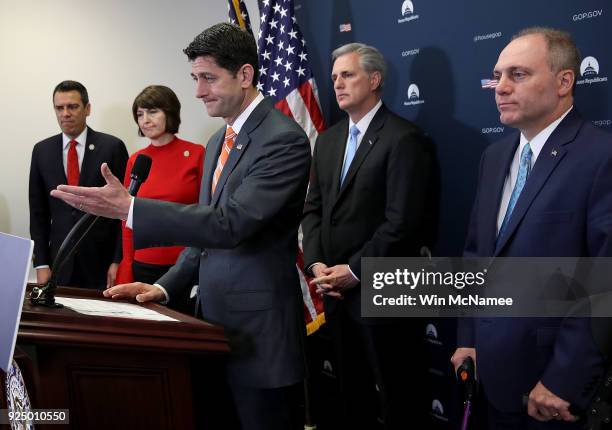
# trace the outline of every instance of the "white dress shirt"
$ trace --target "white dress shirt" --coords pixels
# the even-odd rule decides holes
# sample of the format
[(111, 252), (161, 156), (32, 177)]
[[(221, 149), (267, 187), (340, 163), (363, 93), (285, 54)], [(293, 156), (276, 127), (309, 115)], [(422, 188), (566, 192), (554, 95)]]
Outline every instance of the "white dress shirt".
[[(77, 145), (75, 147), (77, 152), (79, 168), (79, 173), (81, 170), (85, 152), (85, 147), (87, 136), (87, 127), (85, 127), (82, 133), (74, 139), (77, 141)], [(70, 146), (70, 140), (74, 140), (63, 133), (62, 132), (63, 146), (63, 161), (64, 171), (67, 177), (67, 161), (68, 153)]]
[(347, 151), (348, 147), (348, 142), (350, 138), (350, 128), (354, 125), (358, 128), (360, 132), (357, 136), (356, 150), (358, 150), (360, 144), (369, 126), (375, 115), (378, 111), (382, 105), (382, 101), (380, 99), (377, 104), (360, 120), (356, 123), (354, 123), (349, 116), (348, 133), (347, 141), (345, 145), (345, 151), (344, 155), (343, 160), (346, 160)]
[(531, 164), (532, 169), (543, 147), (548, 139), (560, 123), (571, 110), (573, 105), (560, 117), (549, 125), (539, 133), (530, 141), (521, 133), (519, 145), (515, 153), (511, 163), (510, 168), (505, 180), (502, 195), (501, 203), (498, 210), (497, 223), (497, 232), (499, 233), (515, 184), (517, 179), (520, 161), (520, 154), (525, 146), (528, 142), (532, 151)]

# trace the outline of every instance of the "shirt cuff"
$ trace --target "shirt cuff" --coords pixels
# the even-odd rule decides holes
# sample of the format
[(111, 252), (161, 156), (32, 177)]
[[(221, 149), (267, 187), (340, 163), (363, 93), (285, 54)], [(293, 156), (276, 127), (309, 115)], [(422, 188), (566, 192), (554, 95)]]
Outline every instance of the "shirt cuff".
[(34, 267), (35, 270), (40, 269), (46, 268), (50, 268), (50, 266), (48, 265), (42, 265)]
[(131, 201), (129, 210), (128, 215), (126, 221), (126, 227), (133, 230), (133, 210), (135, 197), (131, 197)]
[(159, 303), (165, 305), (169, 302), (169, 296), (165, 288), (159, 284), (152, 284), (156, 287), (160, 289), (163, 293), (165, 297), (165, 299), (164, 301), (160, 301)]
[(356, 276), (352, 270), (351, 271), (350, 265), (347, 265), (349, 270), (351, 274), (354, 278), (356, 280), (359, 282), (360, 282), (360, 279)]
[(306, 268), (306, 271), (314, 276), (314, 272), (312, 270), (315, 266), (321, 264), (325, 264), (321, 262), (316, 262), (312, 264)]

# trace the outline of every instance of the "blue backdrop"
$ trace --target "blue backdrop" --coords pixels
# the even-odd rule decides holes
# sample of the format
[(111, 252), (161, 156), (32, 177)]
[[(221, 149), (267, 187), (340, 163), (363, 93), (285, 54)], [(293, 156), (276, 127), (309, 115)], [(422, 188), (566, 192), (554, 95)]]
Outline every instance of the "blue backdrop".
[[(612, 74), (610, 42), (612, 38), (612, 11), (608, 2), (601, 0), (562, 1), (536, 0), (495, 1), (405, 0), (295, 0), (296, 15), (308, 45), (310, 60), (317, 81), (322, 108), (327, 124), (332, 124), (344, 115), (337, 108), (330, 79), (331, 67), (330, 55), (332, 50), (342, 44), (357, 41), (376, 46), (388, 60), (389, 70), (383, 100), (396, 113), (417, 123), (434, 140), (440, 168), (440, 190), (438, 238), (434, 251), (436, 255), (452, 256), (461, 254), (469, 213), (474, 196), (480, 156), (484, 148), (513, 130), (500, 124), (492, 89), (482, 88), (480, 80), (490, 78), (499, 53), (517, 31), (528, 26), (549, 26), (569, 31), (574, 37), (584, 58), (576, 92), (576, 105), (584, 116), (605, 129), (612, 130), (612, 123), (609, 104), (612, 94), (608, 79)], [(457, 401), (454, 395), (449, 358), (454, 346), (454, 322), (446, 320), (423, 322), (423, 345), (430, 351), (431, 365), (428, 371), (431, 376), (431, 385), (424, 392), (431, 397), (433, 427), (455, 428)], [(351, 31), (340, 31), (342, 24), (350, 24)], [(333, 376), (328, 362), (323, 374)], [(321, 357), (321, 363), (331, 361)]]

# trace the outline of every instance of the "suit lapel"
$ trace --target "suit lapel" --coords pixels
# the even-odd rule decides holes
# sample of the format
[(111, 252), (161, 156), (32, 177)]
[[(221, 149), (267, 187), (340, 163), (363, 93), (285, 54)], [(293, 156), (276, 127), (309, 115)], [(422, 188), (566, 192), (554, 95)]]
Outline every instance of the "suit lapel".
[(63, 141), (62, 134), (59, 134), (55, 142), (52, 150), (49, 155), (50, 158), (47, 165), (54, 171), (53, 177), (57, 178), (57, 182), (63, 184), (67, 184), (66, 172), (64, 168), (63, 153)]
[(95, 131), (88, 127), (87, 136), (84, 148), (84, 156), (79, 175), (79, 186), (88, 185), (94, 183), (96, 174), (100, 174), (96, 167), (102, 163), (95, 163), (100, 151), (97, 144), (97, 137)]
[(559, 125), (545, 143), (537, 159), (521, 193), (511, 216), (503, 237), (501, 237), (495, 250), (495, 255), (498, 254), (517, 228), (529, 208), (549, 177), (565, 156), (567, 152), (566, 145), (575, 139), (582, 122), (575, 107)]
[[(385, 122), (387, 114), (385, 106), (383, 104), (375, 115), (367, 129), (351, 163), (345, 179), (339, 191), (337, 198), (339, 200), (342, 196), (347, 188), (353, 180), (361, 165), (371, 150), (378, 139), (380, 130), (383, 126)], [(337, 180), (339, 184), (344, 152), (343, 150), (340, 165), (340, 169), (337, 176)], [(347, 137), (348, 139), (348, 130), (346, 130)]]
[(216, 187), (213, 195), (211, 204), (214, 206), (218, 203), (222, 190), (226, 183), (228, 178), (244, 153), (246, 152), (247, 148), (251, 141), (250, 136), (251, 132), (257, 127), (273, 107), (271, 100), (268, 98), (259, 103), (252, 113), (249, 116), (238, 134), (227, 159)]
[(502, 144), (500, 152), (492, 156), (490, 172), (483, 175), (483, 177), (491, 177), (490, 184), (482, 184), (482, 205), (484, 213), (482, 218), (487, 223), (482, 227), (484, 230), (484, 236), (483, 240), (486, 248), (484, 255), (492, 255), (495, 249), (497, 234), (497, 221), (505, 180), (509, 170), (514, 154), (519, 143), (519, 138), (518, 136), (506, 144)]
[(348, 120), (343, 120), (341, 126), (337, 128), (333, 136), (330, 136), (330, 141), (323, 144), (329, 144), (330, 146), (329, 160), (324, 160), (325, 164), (332, 163), (331, 169), (327, 169), (325, 170), (331, 172), (331, 183), (337, 185), (332, 188), (333, 195), (331, 195), (331, 201), (335, 201), (337, 199), (340, 188), (340, 179), (344, 158), (344, 154), (348, 137)]

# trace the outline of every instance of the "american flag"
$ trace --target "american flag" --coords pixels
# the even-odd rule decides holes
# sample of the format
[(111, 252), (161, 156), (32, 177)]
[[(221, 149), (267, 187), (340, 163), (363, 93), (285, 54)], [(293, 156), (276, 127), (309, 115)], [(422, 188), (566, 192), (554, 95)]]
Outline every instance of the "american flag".
[(261, 22), (258, 37), (259, 68), (260, 75), (257, 87), (264, 95), (272, 97), (276, 100), (276, 107), (287, 115), (295, 119), (302, 127), (310, 139), (312, 149), (318, 135), (324, 128), (324, 122), (319, 103), (316, 85), (309, 64), (306, 43), (297, 23), (294, 13), (294, 0), (259, 0), (260, 18)]
[(495, 88), (498, 84), (498, 80), (492, 79), (481, 79), (481, 88)]
[(236, 25), (240, 26), (244, 30), (253, 35), (249, 17), (247, 9), (245, 4), (243, 0), (228, 0), (228, 6), (229, 22)]
[[(258, 90), (276, 101), (275, 107), (296, 121), (304, 130), (309, 138), (312, 150), (318, 135), (325, 127), (319, 102), (316, 84), (309, 65), (306, 44), (295, 17), (293, 0), (258, 0), (261, 24), (258, 35), (259, 79), (257, 86)], [(301, 246), (298, 245), (298, 255), (296, 265), (300, 280), (304, 305), (304, 315), (309, 335), (315, 332), (325, 321), (322, 299), (317, 295), (313, 286), (309, 285), (311, 278), (305, 273)], [(230, 6), (230, 21), (232, 8)], [(238, 0), (229, 0), (231, 3)], [(246, 15), (246, 5), (244, 9)]]
[(339, 27), (339, 31), (342, 32), (348, 32), (352, 31), (352, 27), (351, 23), (346, 23), (344, 24), (340, 24)]

